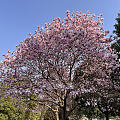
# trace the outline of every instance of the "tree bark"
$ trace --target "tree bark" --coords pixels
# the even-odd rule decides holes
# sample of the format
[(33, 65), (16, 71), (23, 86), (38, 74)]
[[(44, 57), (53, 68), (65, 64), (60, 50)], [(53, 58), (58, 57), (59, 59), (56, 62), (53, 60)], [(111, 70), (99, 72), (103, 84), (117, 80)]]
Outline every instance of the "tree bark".
[(107, 114), (105, 115), (106, 119), (107, 120), (109, 120), (109, 115)]
[(65, 97), (64, 101), (63, 114), (63, 120), (66, 120), (66, 99)]
[(68, 120), (67, 113), (66, 114), (67, 110), (66, 112), (66, 106), (65, 106), (61, 108), (59, 112), (59, 120)]
[(56, 120), (68, 120), (67, 113), (67, 101), (68, 93), (70, 92), (66, 91), (65, 90), (66, 96), (64, 98), (63, 102), (63, 106), (59, 107), (57, 110), (59, 111), (57, 116), (56, 117), (59, 115), (59, 119)]

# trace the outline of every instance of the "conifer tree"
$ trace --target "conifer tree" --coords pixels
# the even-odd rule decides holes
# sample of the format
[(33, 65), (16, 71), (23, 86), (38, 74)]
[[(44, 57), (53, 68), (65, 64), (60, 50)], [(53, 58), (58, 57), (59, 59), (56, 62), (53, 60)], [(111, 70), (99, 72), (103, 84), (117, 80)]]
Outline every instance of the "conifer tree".
[(118, 59), (120, 59), (120, 52), (119, 54), (120, 50), (120, 13), (118, 13), (118, 17), (116, 19), (117, 23), (114, 25), (115, 29), (115, 30), (112, 32), (116, 34), (118, 38), (116, 42), (111, 46), (113, 50), (114, 48), (118, 53)]

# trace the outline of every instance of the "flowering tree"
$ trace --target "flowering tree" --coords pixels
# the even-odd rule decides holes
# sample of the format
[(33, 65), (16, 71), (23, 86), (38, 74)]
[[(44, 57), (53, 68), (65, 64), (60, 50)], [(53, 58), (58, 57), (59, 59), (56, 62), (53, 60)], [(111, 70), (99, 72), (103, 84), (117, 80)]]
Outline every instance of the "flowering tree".
[[(76, 14), (72, 13), (71, 16), (68, 10), (67, 12), (67, 16), (64, 21), (59, 18), (54, 19), (51, 23), (45, 23), (45, 29), (41, 28), (41, 30), (38, 25), (38, 30), (36, 30), (34, 35), (29, 34), (30, 36), (23, 41), (18, 45), (16, 50), (12, 52), (8, 51), (9, 55), (4, 55), (6, 59), (0, 63), (1, 69), (1, 79), (4, 79), (4, 83), (8, 84), (9, 86), (8, 94), (11, 94), (28, 97), (27, 98), (33, 100), (42, 104), (56, 112), (56, 116), (57, 120), (67, 120), (69, 116), (78, 104), (72, 104), (73, 97), (78, 94), (81, 94), (89, 92), (96, 92), (98, 88), (93, 84), (95, 83), (99, 85), (107, 87), (109, 83), (109, 78), (104, 70), (109, 70), (109, 75), (112, 69), (115, 69), (117, 65), (118, 65), (114, 59), (114, 55), (111, 50), (106, 50), (105, 47), (110, 47), (109, 45), (113, 38), (108, 38), (104, 37), (108, 34), (108, 31), (104, 31), (102, 26), (99, 25), (103, 24), (101, 16), (102, 15), (98, 16), (98, 20), (94, 19), (95, 15), (90, 15), (88, 11), (87, 14), (77, 13)], [(76, 78), (76, 71), (79, 67), (81, 69), (81, 73), (77, 74)], [(33, 97), (29, 97), (32, 94), (40, 96), (37, 99)], [(90, 79), (88, 75), (92, 76)]]

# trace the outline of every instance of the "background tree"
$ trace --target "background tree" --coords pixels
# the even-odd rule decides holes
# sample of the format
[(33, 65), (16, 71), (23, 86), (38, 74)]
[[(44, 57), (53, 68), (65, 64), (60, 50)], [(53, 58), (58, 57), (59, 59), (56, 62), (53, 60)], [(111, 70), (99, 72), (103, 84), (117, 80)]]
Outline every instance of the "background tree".
[[(39, 119), (41, 114), (42, 109), (39, 108), (42, 106), (38, 106), (37, 103), (33, 102), (34, 101), (27, 100), (24, 98), (20, 99), (20, 97), (18, 98), (14, 98), (16, 97), (12, 98), (10, 95), (6, 95), (6, 91), (10, 88), (8, 86), (4, 86), (2, 83), (2, 81), (0, 81), (0, 120), (22, 120), (26, 119), (24, 120), (29, 119), (33, 120), (35, 119)], [(33, 98), (33, 95), (32, 96)]]
[(111, 48), (116, 50), (118, 54), (118, 59), (120, 59), (120, 13), (118, 13), (118, 17), (116, 19), (117, 23), (114, 25), (115, 29), (115, 30), (112, 32), (116, 34), (118, 38), (116, 42), (113, 44), (112, 44)]
[(0, 120), (15, 120), (24, 119), (25, 112), (24, 109), (24, 103), (18, 99), (17, 98), (13, 98), (10, 96), (6, 95), (6, 90), (8, 87), (3, 85), (1, 81), (0, 82)]
[(22, 107), (20, 108), (16, 101), (15, 102), (15, 98), (14, 101), (11, 97), (3, 98), (5, 97), (1, 97), (0, 100), (0, 119), (3, 120), (15, 120), (24, 119), (24, 109)]
[[(113, 32), (114, 33), (117, 35), (118, 39), (115, 40), (117, 41), (113, 44), (112, 44), (111, 48), (115, 50), (117, 52), (118, 58), (119, 63), (120, 61), (119, 62), (120, 58), (120, 13), (118, 13), (118, 17), (116, 19), (117, 23), (114, 25), (115, 29)], [(119, 84), (120, 86), (120, 67), (117, 68), (113, 71), (111, 75), (111, 79), (113, 84), (113, 89), (120, 93)]]

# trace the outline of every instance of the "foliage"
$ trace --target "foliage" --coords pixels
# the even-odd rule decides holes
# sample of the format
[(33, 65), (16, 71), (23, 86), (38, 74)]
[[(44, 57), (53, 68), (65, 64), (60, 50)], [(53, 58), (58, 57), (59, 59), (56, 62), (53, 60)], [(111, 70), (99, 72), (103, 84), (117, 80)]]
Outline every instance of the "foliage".
[(2, 120), (11, 120), (15, 119), (16, 120), (20, 119), (24, 119), (24, 109), (17, 106), (19, 105), (17, 104), (15, 98), (14, 100), (10, 97), (4, 98), (6, 97), (1, 97), (0, 100), (0, 115), (1, 113), (0, 118)]
[(118, 17), (116, 19), (117, 23), (114, 25), (115, 29), (115, 30), (112, 32), (116, 34), (118, 38), (116, 42), (113, 44), (112, 44), (111, 48), (117, 51), (118, 57), (119, 60), (120, 58), (120, 13), (118, 13)]
[[(78, 103), (78, 108), (76, 112), (79, 111), (81, 111), (77, 113), (79, 117), (80, 116), (85, 115), (89, 118), (93, 118), (96, 117), (100, 118), (105, 116), (106, 117), (115, 116), (119, 114), (120, 98), (119, 90), (120, 86), (119, 81), (119, 72), (118, 67), (110, 74), (107, 73), (109, 71), (106, 71), (107, 74), (110, 77), (108, 87), (103, 86), (102, 87), (100, 83), (99, 85), (95, 83), (94, 82), (94, 86), (96, 86), (100, 89), (97, 89), (97, 92), (92, 92), (84, 93), (79, 96), (76, 96), (75, 101), (79, 102)], [(81, 70), (78, 68), (76, 71), (75, 76), (78, 76), (79, 73), (82, 77), (84, 74), (82, 73), (81, 75)], [(90, 76), (88, 75), (89, 77), (86, 78), (92, 79), (94, 75)], [(77, 85), (78, 83), (76, 82), (75, 84)], [(78, 77), (74, 78), (77, 79), (77, 78)]]
[(45, 111), (44, 119), (47, 120), (56, 120), (56, 118), (55, 113), (51, 110), (49, 109)]
[(19, 97), (19, 99), (14, 97), (14, 98), (5, 95), (6, 92), (5, 92), (9, 87), (2, 84), (2, 82), (0, 82), (1, 85), (0, 92), (1, 90), (0, 95), (0, 119), (3, 120), (22, 120), (26, 119), (24, 120), (29, 119), (33, 120), (36, 119), (34, 118), (39, 119), (41, 114), (39, 107), (35, 102), (31, 101), (27, 101), (26, 102), (25, 97), (22, 101)]
[(8, 86), (4, 85), (3, 84), (1, 80), (0, 82), (0, 119), (3, 120), (15, 120), (13, 119), (17, 120), (20, 119), (24, 119), (24, 111), (23, 102), (16, 98), (13, 98), (7, 95), (6, 94), (6, 89), (8, 89)]
[(34, 119), (39, 119), (41, 115), (41, 111), (40, 110), (38, 105), (37, 107), (37, 104), (35, 102), (31, 101), (26, 101), (28, 102), (24, 102), (27, 104), (25, 112), (25, 119), (36, 120)]
[(113, 32), (114, 33), (119, 37), (120, 37), (120, 13), (118, 13), (118, 17), (116, 19), (117, 23), (114, 25), (115, 29)]

